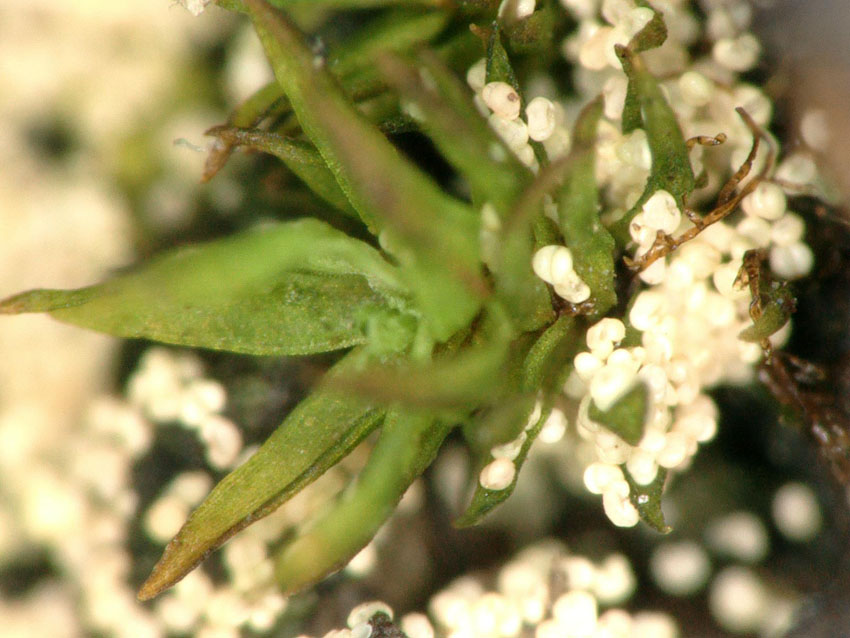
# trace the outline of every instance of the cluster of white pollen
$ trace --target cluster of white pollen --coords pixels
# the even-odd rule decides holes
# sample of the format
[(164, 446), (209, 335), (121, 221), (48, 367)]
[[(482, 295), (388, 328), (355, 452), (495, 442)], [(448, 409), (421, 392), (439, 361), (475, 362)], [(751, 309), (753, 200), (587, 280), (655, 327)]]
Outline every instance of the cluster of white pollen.
[[(492, 590), (479, 577), (463, 575), (430, 599), (427, 615), (419, 612), (408, 613), (396, 622), (409, 638), (513, 638), (519, 636), (533, 636), (537, 638), (677, 638), (679, 632), (675, 621), (665, 613), (653, 611), (628, 612), (621, 607), (628, 603), (636, 588), (636, 577), (628, 560), (622, 554), (611, 554), (598, 562), (568, 552), (564, 545), (554, 540), (542, 541), (523, 550), (498, 569)], [(392, 610), (382, 602), (370, 602), (356, 607), (348, 617), (348, 628), (329, 631), (323, 638), (369, 638), (372, 630), (365, 621), (378, 610), (393, 618)]]
[[(586, 489), (601, 495), (606, 513), (617, 526), (633, 526), (639, 521), (625, 472), (639, 485), (651, 484), (662, 470), (686, 469), (700, 444), (713, 438), (717, 427), (717, 409), (704, 391), (720, 383), (741, 383), (750, 380), (762, 353), (758, 344), (741, 341), (737, 335), (752, 322), (749, 313), (750, 291), (736, 282), (745, 252), (763, 248), (773, 276), (791, 280), (807, 275), (813, 265), (813, 253), (804, 240), (805, 222), (787, 207), (786, 192), (815, 177), (810, 159), (800, 155), (788, 158), (744, 199), (739, 212), (711, 226), (667, 256), (657, 260), (638, 274), (642, 286), (624, 319), (604, 318), (587, 331), (587, 349), (576, 356), (565, 393), (578, 402), (576, 431), (596, 453), (583, 475)], [(569, 150), (569, 123), (581, 106), (600, 92), (604, 98), (604, 114), (598, 130), (596, 174), (603, 201), (603, 217), (615, 218), (631, 208), (644, 191), (652, 163), (647, 137), (642, 128), (623, 135), (620, 123), (628, 82), (613, 47), (626, 43), (653, 19), (653, 10), (629, 0), (561, 0), (578, 23), (577, 31), (564, 42), (563, 53), (574, 65), (580, 99), (558, 100), (557, 96), (536, 96), (526, 105), (513, 87), (500, 82), (485, 83), (483, 60), (475, 64), (466, 76), (484, 113), (511, 149), (531, 168), (538, 166), (528, 140), (541, 141), (553, 157)], [(741, 105), (760, 127), (769, 123), (773, 106), (760, 89), (737, 80), (737, 75), (756, 65), (761, 47), (749, 31), (750, 7), (742, 2), (708, 2), (704, 7), (709, 16), (703, 28), (686, 0), (656, 0), (651, 6), (663, 13), (669, 36), (662, 47), (642, 54), (650, 71), (657, 77), (686, 137), (726, 134), (726, 143), (715, 147), (693, 146), (690, 156), (695, 173), (705, 172), (709, 186), (693, 196), (696, 203), (708, 201), (746, 158), (752, 144), (752, 133), (734, 111)], [(637, 259), (649, 251), (660, 232), (674, 238), (693, 226), (670, 193), (660, 189), (649, 197), (629, 226), (632, 253)], [(532, 270), (561, 297), (575, 304), (587, 300), (592, 292), (573, 269), (573, 255), (566, 246), (549, 245), (535, 252)], [(604, 412), (640, 383), (646, 387), (648, 402), (642, 438), (633, 446), (590, 417), (591, 405)], [(506, 486), (513, 482), (515, 467), (496, 455), (480, 482)], [(692, 60), (687, 48), (702, 35), (714, 43), (707, 55)], [(627, 325), (640, 333), (640, 343), (623, 346)], [(771, 338), (779, 345), (789, 334), (788, 326)], [(764, 165), (764, 151), (755, 158), (754, 171)]]

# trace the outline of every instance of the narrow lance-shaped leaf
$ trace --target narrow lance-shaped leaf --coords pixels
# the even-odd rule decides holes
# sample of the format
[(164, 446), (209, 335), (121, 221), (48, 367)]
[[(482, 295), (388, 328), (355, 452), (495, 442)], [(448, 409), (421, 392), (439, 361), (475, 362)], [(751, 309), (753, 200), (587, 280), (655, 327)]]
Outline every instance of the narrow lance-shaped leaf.
[(418, 44), (429, 42), (443, 31), (452, 15), (446, 11), (427, 11), (404, 8), (389, 11), (357, 32), (354, 36), (344, 41), (337, 51), (332, 51), (328, 60), (328, 71), (341, 77), (357, 70), (374, 67), (376, 57), (391, 52), (406, 52)]
[(238, 146), (271, 154), (277, 157), (315, 193), (338, 210), (352, 217), (359, 217), (317, 150), (310, 143), (257, 129), (242, 129), (223, 126), (210, 129), (206, 134), (214, 136), (228, 149)]
[[(520, 96), (523, 113), (526, 105), (522, 97), (519, 82), (508, 55), (502, 43), (501, 30), (498, 22), (493, 22), (487, 43), (486, 62), (486, 82), (504, 82), (512, 86)], [(542, 166), (547, 164), (547, 154), (542, 144), (536, 141), (529, 141), (537, 159)]]
[(640, 485), (630, 475), (624, 464), (622, 468), (625, 478), (629, 485), (630, 491), (629, 497), (632, 504), (638, 511), (641, 520), (660, 533), (668, 533), (673, 529), (666, 523), (661, 506), (661, 501), (667, 473), (666, 468), (659, 468), (656, 478), (648, 485)]
[[(522, 390), (526, 392), (535, 392), (541, 388), (552, 387), (558, 393), (563, 385), (564, 379), (568, 366), (564, 365), (575, 353), (582, 343), (577, 337), (574, 317), (562, 317), (542, 334), (531, 348), (525, 359), (522, 373), (523, 381)], [(539, 418), (528, 424), (529, 410), (521, 415), (514, 415), (518, 420), (514, 425), (514, 430), (518, 435), (523, 427), (528, 426), (525, 432), (526, 437), (522, 444), (519, 452), (513, 462), (516, 467), (516, 475), (510, 485), (501, 490), (487, 489), (476, 482), (475, 489), (471, 500), (465, 511), (454, 523), (456, 527), (466, 527), (476, 524), (486, 515), (506, 500), (514, 490), (522, 467), (530, 449), (551, 411), (551, 406), (544, 405)], [(481, 450), (482, 454), (477, 463), (478, 471), (492, 459), (488, 450)], [(505, 408), (509, 415), (515, 406), (524, 405), (520, 402), (508, 404)]]
[[(475, 489), (471, 500), (465, 511), (453, 522), (454, 526), (460, 528), (467, 527), (477, 524), (486, 515), (505, 501), (513, 492), (519, 477), (519, 472), (526, 459), (531, 447), (549, 415), (551, 411), (551, 407), (542, 410), (538, 418), (528, 423), (528, 427), (524, 430), (526, 437), (522, 443), (518, 455), (512, 460), (517, 470), (510, 484), (501, 490), (494, 490), (483, 487), (478, 480), (478, 473), (488, 462), (493, 460), (489, 453), (479, 460), (476, 465), (476, 480)], [(521, 424), (526, 422), (521, 420)], [(530, 417), (526, 416), (526, 420)]]
[(301, 535), (284, 547), (276, 561), (275, 574), (279, 584), (286, 593), (302, 589), (341, 567), (366, 545), (390, 515), (408, 487), (431, 463), (440, 445), (451, 428), (428, 414), (396, 409), (388, 413), (377, 442), (366, 465), (355, 482), (329, 511), (310, 524)]
[(306, 219), (246, 232), (231, 238), (167, 253), (138, 270), (101, 284), (76, 290), (34, 290), (0, 301), (0, 313), (48, 312), (61, 321), (119, 336), (253, 354), (304, 354), (338, 349), (364, 342), (365, 336), (359, 325), (359, 315), (374, 307), (405, 308), (404, 289), (393, 266), (387, 263), (375, 249), (317, 220)]
[[(653, 16), (649, 23), (639, 32), (634, 36), (628, 44), (628, 48), (634, 53), (638, 53), (655, 48), (660, 47), (667, 38), (667, 29), (661, 14), (656, 11), (643, 0), (638, 0), (637, 5), (652, 10)], [(630, 81), (627, 86), (627, 91), (621, 120), (623, 133), (627, 134), (638, 128), (642, 127), (641, 105), (636, 84)]]
[(592, 301), (594, 305), (593, 316), (603, 316), (616, 302), (614, 252), (616, 242), (600, 220), (600, 210), (595, 172), (595, 147), (598, 123), (602, 113), (603, 101), (599, 98), (584, 108), (575, 125), (574, 142), (570, 157), (575, 159), (567, 168), (567, 175), (561, 190), (558, 205), (560, 226), (567, 245), (572, 252), (575, 271), (590, 288)]
[(599, 423), (631, 445), (636, 447), (643, 437), (645, 424), (647, 419), (648, 389), (644, 383), (638, 382), (635, 386), (618, 399), (606, 410), (600, 410), (592, 400), (590, 404), (588, 414), (591, 419)]
[(316, 146), (348, 197), (372, 231), (383, 236), (387, 250), (399, 259), (407, 282), (435, 339), (442, 342), (472, 320), (486, 291), (478, 265), (478, 218), (469, 207), (445, 193), (393, 147), (386, 138), (351, 105), (327, 70), (314, 64), (314, 56), (290, 21), (260, 0), (245, 0), (278, 80), (287, 93), (303, 129)]
[(796, 301), (787, 284), (774, 283), (770, 285), (761, 287), (760, 291), (762, 307), (760, 316), (754, 320), (753, 324), (743, 329), (738, 336), (742, 340), (750, 342), (761, 342), (780, 330), (790, 319), (796, 308)]
[(445, 410), (458, 410), (464, 413), (506, 392), (506, 364), (508, 357), (508, 342), (495, 342), (470, 347), (459, 352), (424, 364), (388, 363), (374, 364), (338, 377), (334, 385), (339, 389), (385, 403), (399, 403), (407, 406)]
[(477, 110), (472, 102), (468, 88), (460, 83), (434, 54), (426, 51), (418, 57), (418, 69), (398, 58), (386, 56), (379, 59), (379, 66), (383, 74), (405, 99), (413, 103), (423, 118), (424, 128), (448, 160), (469, 183), (473, 202), (479, 206), (488, 201), (503, 217), (525, 183), (529, 182), (532, 174), (515, 156), (496, 134)]
[[(680, 208), (684, 207), (685, 200), (695, 187), (695, 179), (689, 159), (687, 147), (675, 114), (665, 98), (657, 81), (646, 68), (640, 56), (626, 47), (616, 45), (615, 50), (628, 77), (640, 110), (641, 122), (646, 132), (652, 160), (650, 175), (644, 191), (632, 208), (615, 224), (614, 233), (621, 242), (628, 241), (628, 225), (652, 194), (662, 189), (672, 194)], [(624, 111), (624, 119), (630, 106), (628, 101)]]
[[(300, 404), (252, 457), (222, 480), (195, 511), (167, 547), (162, 557), (139, 592), (139, 598), (143, 600), (152, 598), (181, 579), (218, 547), (240, 530), (269, 514), (343, 458), (378, 425), (385, 411), (364, 401), (322, 390), (317, 392)], [(355, 364), (360, 355), (355, 352), (338, 364), (330, 376)]]

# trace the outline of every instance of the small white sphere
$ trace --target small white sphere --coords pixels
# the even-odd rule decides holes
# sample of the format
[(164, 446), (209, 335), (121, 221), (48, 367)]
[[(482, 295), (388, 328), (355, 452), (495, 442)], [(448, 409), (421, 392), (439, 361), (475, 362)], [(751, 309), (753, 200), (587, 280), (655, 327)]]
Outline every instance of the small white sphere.
[(585, 301), (589, 299), (591, 294), (590, 288), (579, 276), (575, 271), (571, 271), (569, 276), (553, 284), (555, 292), (560, 296), (571, 303), (577, 304)]
[(817, 176), (817, 167), (813, 159), (809, 155), (801, 153), (796, 153), (785, 158), (778, 166), (775, 175), (776, 179), (789, 182), (794, 185), (808, 185), (813, 183)]
[(609, 39), (614, 30), (609, 26), (601, 26), (596, 29), (593, 34), (580, 45), (578, 58), (580, 65), (590, 70), (597, 71), (604, 70), (609, 63), (608, 51)]
[(750, 512), (740, 511), (725, 516), (711, 523), (708, 527), (705, 534), (708, 545), (715, 551), (722, 555), (731, 557), (737, 560), (748, 563), (755, 563), (763, 560), (769, 550), (769, 537), (764, 525), (756, 515)]
[[(532, 268), (534, 272), (539, 278), (548, 283), (551, 283), (551, 265), (556, 253), (562, 248), (567, 248), (559, 245), (548, 245), (542, 247), (536, 251), (532, 259)], [(571, 253), (569, 255), (571, 259)]]
[(632, 452), (626, 464), (628, 470), (634, 481), (640, 485), (649, 485), (656, 478), (658, 471), (658, 465), (655, 460), (655, 455), (645, 450), (636, 447)]
[(526, 123), (518, 119), (508, 120), (495, 113), (489, 116), (488, 121), (491, 127), (499, 136), (504, 141), (506, 145), (516, 153), (521, 152), (527, 145), (529, 138), (528, 129)]
[(605, 558), (596, 570), (593, 586), (593, 591), (600, 604), (608, 606), (623, 603), (633, 594), (636, 586), (636, 579), (629, 560), (623, 554), (612, 554)]
[(201, 426), (200, 438), (207, 446), (207, 459), (212, 466), (219, 469), (225, 469), (233, 466), (238, 458), (243, 445), (241, 433), (237, 427), (229, 420), (216, 414), (207, 418)]
[(367, 623), (372, 616), (377, 613), (385, 613), (391, 620), (393, 617), (393, 610), (389, 605), (381, 601), (369, 601), (358, 605), (351, 610), (347, 619), (347, 624), (350, 629), (362, 623)]
[(519, 116), (521, 105), (521, 100), (519, 95), (512, 86), (504, 82), (491, 82), (484, 85), (482, 92), (482, 98), (487, 106), (499, 117), (508, 120), (514, 120)]
[(568, 281), (573, 272), (573, 260), (571, 251), (566, 247), (560, 246), (553, 252), (550, 264), (549, 276), (551, 281), (555, 286), (564, 281)]
[(743, 199), (741, 204), (742, 208), (747, 215), (755, 216), (768, 220), (777, 220), (785, 213), (787, 203), (785, 194), (780, 186), (771, 182), (763, 181), (758, 184), (754, 190)]
[(657, 455), (656, 459), (658, 464), (662, 467), (672, 469), (683, 463), (689, 457), (690, 442), (688, 438), (683, 434), (679, 432), (669, 432), (665, 437), (665, 443), (664, 447)]
[(801, 241), (786, 246), (778, 245), (772, 247), (769, 254), (770, 267), (774, 274), (783, 279), (790, 280), (801, 278), (809, 274), (814, 264), (814, 256), (810, 247)]
[(483, 488), (491, 490), (503, 490), (510, 486), (514, 479), (516, 472), (516, 467), (511, 460), (504, 458), (500, 458), (493, 461), (484, 467), (479, 474), (479, 483)]
[(656, 584), (665, 592), (675, 596), (690, 596), (699, 591), (707, 582), (711, 569), (711, 565), (708, 555), (702, 546), (692, 541), (680, 541), (663, 543), (656, 547), (650, 559), (650, 572)]
[(800, 216), (792, 212), (788, 212), (773, 223), (770, 232), (770, 240), (775, 244), (783, 246), (787, 246), (802, 241), (805, 234), (805, 223)]
[(646, 611), (635, 614), (632, 624), (630, 638), (677, 638), (679, 634), (677, 626), (673, 618), (661, 612), (650, 612)]
[(530, 101), (526, 108), (527, 125), (529, 136), (532, 140), (539, 141), (543, 141), (549, 138), (553, 133), (557, 124), (556, 109), (552, 101), (544, 97), (536, 97)]
[(667, 300), (663, 294), (656, 291), (647, 290), (638, 294), (629, 313), (629, 320), (632, 326), (638, 330), (645, 331), (659, 325), (663, 317), (667, 315), (668, 309), (668, 304)]
[(607, 364), (596, 373), (590, 383), (589, 391), (593, 401), (600, 410), (606, 411), (612, 407), (614, 403), (631, 389), (637, 376), (631, 366)]
[(678, 81), (679, 90), (683, 100), (689, 105), (695, 107), (701, 107), (708, 103), (711, 99), (714, 93), (714, 84), (702, 74), (695, 71), (688, 71), (681, 75)]
[(750, 33), (745, 33), (735, 38), (723, 38), (717, 41), (712, 50), (712, 56), (718, 64), (732, 71), (740, 72), (749, 70), (755, 66), (761, 53), (761, 47), (756, 37)]
[(772, 513), (775, 524), (782, 534), (790, 540), (798, 542), (807, 542), (816, 536), (822, 527), (822, 516), (816, 495), (810, 487), (804, 484), (792, 482), (784, 485), (775, 494), (772, 503)]
[(434, 638), (435, 634), (434, 628), (426, 615), (421, 613), (409, 613), (401, 618), (400, 625), (403, 632), (410, 638)]
[(467, 72), (466, 79), (468, 84), (474, 91), (479, 92), (483, 89), (486, 83), (486, 58), (481, 58), (471, 66)]
[(626, 331), (625, 326), (621, 320), (614, 318), (603, 318), (588, 329), (586, 335), (587, 344), (592, 353), (597, 357), (603, 359), (609, 356), (613, 350), (615, 345), (619, 343), (625, 336)]
[(624, 481), (624, 475), (620, 466), (599, 462), (594, 462), (587, 466), (583, 474), (583, 481), (589, 492), (596, 494), (601, 494), (606, 491), (611, 484)]
[(629, 487), (627, 482), (623, 481), (614, 483), (603, 493), (603, 507), (606, 514), (613, 524), (619, 527), (633, 527), (639, 522), (639, 513), (629, 500)]
[(831, 138), (831, 134), (826, 111), (816, 108), (810, 108), (805, 111), (802, 116), (800, 122), (800, 132), (806, 144), (812, 148), (818, 150), (826, 150), (829, 146)]
[(678, 227), (681, 221), (681, 213), (674, 197), (668, 192), (664, 190), (658, 190), (646, 201), (642, 208), (644, 224), (656, 230), (660, 230), (668, 234), (672, 234)]
[(587, 383), (590, 382), (597, 372), (605, 365), (602, 360), (591, 353), (583, 351), (577, 354), (574, 360), (574, 368), (580, 379)]
[(573, 590), (562, 595), (553, 603), (552, 614), (558, 624), (569, 629), (569, 636), (588, 636), (593, 634), (596, 626), (598, 614), (596, 598), (588, 592), (580, 590)]
[(745, 216), (736, 226), (736, 230), (740, 235), (751, 243), (754, 248), (765, 248), (771, 241), (771, 226), (769, 222), (763, 218), (752, 216)]
[(527, 438), (527, 434), (524, 430), (517, 438), (500, 445), (491, 448), (490, 452), (494, 459), (498, 459), (502, 458), (512, 461), (517, 458)]
[(748, 633), (756, 631), (770, 612), (769, 598), (761, 581), (752, 571), (744, 567), (732, 566), (722, 570), (711, 583), (709, 598), (709, 607), (712, 614), (720, 625), (729, 631), (736, 633)]
[(543, 425), (538, 435), (538, 440), (544, 443), (556, 443), (562, 440), (566, 432), (568, 424), (566, 415), (560, 409), (553, 408)]

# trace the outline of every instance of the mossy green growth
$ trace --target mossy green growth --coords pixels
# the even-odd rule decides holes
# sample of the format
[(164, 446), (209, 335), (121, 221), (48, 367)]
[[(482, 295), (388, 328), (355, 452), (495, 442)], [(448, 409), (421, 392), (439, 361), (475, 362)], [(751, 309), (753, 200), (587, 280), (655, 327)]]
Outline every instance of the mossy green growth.
[[(276, 76), (211, 132), (218, 140), (204, 176), (211, 179), (237, 147), (273, 154), (329, 207), (327, 218), (273, 223), (212, 242), (169, 252), (134, 270), (84, 290), (30, 290), (0, 302), (0, 314), (47, 312), (59, 320), (114, 335), (256, 355), (299, 355), (348, 350), (309, 398), (300, 404), (253, 457), (221, 481), (179, 531), (139, 594), (146, 600), (175, 583), (232, 535), (286, 501), (343, 458), (372, 432), (380, 433), (359, 479), (299, 535), (284, 543), (276, 567), (283, 590), (304, 588), (341, 566), (370, 540), (410, 484), (428, 467), (449, 431), (460, 425), (479, 466), (487, 461), (487, 447), (526, 432), (514, 466), (520, 469), (566, 381), (590, 323), (622, 306), (614, 267), (624, 248), (600, 217), (600, 195), (594, 173), (596, 134), (602, 102), (592, 101), (576, 123), (572, 155), (551, 162), (541, 144), (535, 142), (535, 171), (521, 161), (481, 116), (464, 81), (471, 49), (487, 59), (486, 79), (504, 81), (519, 91), (534, 70), (535, 52), (549, 44), (554, 26), (551, 2), (521, 29), (498, 23), (495, 2), (393, 2), (386, 0), (219, 0), (221, 6), (247, 14), (258, 34)], [(658, 15), (633, 47), (619, 50), (630, 81), (625, 118), (646, 127), (653, 163), (646, 193), (665, 187), (681, 202), (694, 186), (683, 138), (656, 81), (643, 66), (636, 51), (659, 44), (664, 24)], [(376, 20), (325, 56), (316, 53), (286, 8), (375, 8)], [(534, 251), (545, 243), (565, 243), (574, 253), (576, 270), (592, 291), (592, 304), (569, 306), (531, 270)], [(387, 130), (408, 130), (427, 135), (455, 175), (439, 183), (428, 169), (401, 150)], [(637, 392), (598, 418), (631, 443), (639, 440), (638, 414), (646, 396)], [(519, 474), (505, 490), (488, 490), (478, 485), (458, 525), (474, 524), (511, 494)], [(633, 486), (639, 512), (659, 529), (661, 479), (648, 488)], [(342, 212), (352, 235), (333, 226)], [(366, 101), (381, 98), (382, 109), (366, 110)]]

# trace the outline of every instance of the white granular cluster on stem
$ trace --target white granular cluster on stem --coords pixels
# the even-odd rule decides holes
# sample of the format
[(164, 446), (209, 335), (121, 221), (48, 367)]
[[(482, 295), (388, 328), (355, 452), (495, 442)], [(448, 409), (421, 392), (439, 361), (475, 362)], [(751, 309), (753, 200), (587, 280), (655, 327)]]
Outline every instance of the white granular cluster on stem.
[(532, 265), (534, 273), (548, 284), (552, 285), (556, 293), (561, 297), (572, 303), (580, 303), (586, 301), (590, 296), (591, 292), (589, 287), (573, 268), (573, 258), (570, 249), (565, 246), (557, 245), (549, 245), (541, 248), (534, 254)]
[[(522, 98), (514, 87), (502, 81), (486, 82), (486, 60), (482, 58), (471, 67), (467, 74), (467, 82), (474, 91), (476, 104), (493, 129), (523, 164), (535, 171), (540, 167), (530, 142), (540, 142), (551, 159), (565, 154), (570, 148), (570, 136), (563, 105), (544, 96), (537, 96), (530, 100), (523, 109)], [(526, 3), (518, 2), (516, 7), (521, 10)]]
[[(700, 443), (713, 439), (717, 428), (717, 409), (705, 391), (719, 383), (747, 383), (762, 355), (759, 345), (739, 340), (737, 335), (753, 322), (749, 314), (750, 292), (736, 282), (745, 252), (762, 248), (774, 277), (792, 280), (809, 274), (815, 258), (805, 241), (805, 223), (786, 207), (785, 184), (802, 185), (816, 178), (814, 164), (806, 156), (791, 156), (755, 187), (735, 214), (711, 226), (667, 256), (656, 260), (637, 275), (642, 285), (623, 320), (604, 318), (587, 331), (587, 349), (577, 354), (565, 392), (578, 402), (576, 430), (596, 456), (583, 474), (586, 488), (601, 496), (606, 513), (618, 526), (633, 526), (639, 519), (627, 478), (640, 485), (650, 485), (662, 471), (687, 468)], [(561, 0), (579, 26), (563, 44), (563, 53), (573, 65), (578, 99), (559, 101), (552, 96), (535, 97), (522, 108), (524, 98), (506, 83), (486, 83), (483, 59), (471, 68), (467, 78), (492, 126), (521, 159), (536, 169), (530, 142), (541, 141), (549, 153), (551, 140), (561, 139), (556, 156), (569, 150), (569, 120), (584, 103), (601, 93), (605, 103), (598, 131), (596, 175), (605, 215), (615, 217), (631, 209), (642, 195), (653, 163), (646, 132), (640, 128), (623, 135), (620, 122), (628, 83), (614, 48), (625, 44), (653, 19), (653, 9), (663, 12), (669, 36), (661, 47), (641, 54), (648, 68), (659, 80), (686, 138), (725, 133), (725, 144), (710, 148), (697, 145), (689, 152), (695, 174), (705, 172), (711, 187), (698, 193), (706, 202), (744, 161), (752, 145), (752, 132), (734, 111), (741, 105), (759, 127), (768, 125), (773, 110), (769, 98), (758, 88), (739, 81), (737, 75), (756, 66), (761, 47), (749, 30), (751, 11), (744, 2), (707, 3), (705, 25), (699, 24), (688, 2), (656, 1), (650, 9), (631, 0)], [(648, 253), (660, 236), (675, 237), (693, 226), (672, 193), (659, 189), (647, 198), (629, 225), (631, 255), (638, 258)], [(580, 303), (591, 299), (591, 290), (573, 269), (573, 254), (566, 246), (550, 245), (540, 248), (533, 257), (532, 270), (567, 302)], [(646, 387), (648, 403), (641, 439), (633, 446), (591, 418), (591, 406), (605, 412), (639, 383)], [(514, 480), (509, 453), (495, 454), (487, 477), (501, 484)], [(703, 56), (692, 60), (688, 48), (703, 36), (712, 44)], [(627, 324), (639, 334), (639, 342), (623, 346)], [(760, 169), (766, 158), (763, 149), (755, 158), (753, 174)], [(780, 345), (790, 331), (787, 326), (771, 339)]]
[(562, 544), (552, 541), (544, 541), (524, 550), (500, 568), (496, 577), (496, 588), (490, 591), (478, 580), (468, 576), (461, 577), (430, 599), (429, 610), (438, 635), (477, 638), (494, 638), (533, 635), (539, 638), (564, 638), (621, 636), (631, 638), (674, 638), (679, 635), (675, 622), (666, 614), (648, 611), (630, 613), (619, 607), (628, 602), (635, 590), (636, 579), (628, 560), (620, 554), (613, 554), (596, 563), (583, 556), (570, 554)]

